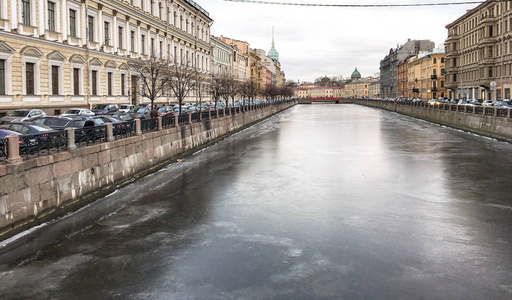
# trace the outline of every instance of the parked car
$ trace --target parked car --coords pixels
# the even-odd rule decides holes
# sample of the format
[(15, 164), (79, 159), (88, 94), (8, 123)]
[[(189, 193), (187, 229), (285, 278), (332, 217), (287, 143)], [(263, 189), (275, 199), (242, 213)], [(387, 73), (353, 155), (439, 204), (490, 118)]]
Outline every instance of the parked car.
[[(19, 148), (20, 154), (22, 154), (29, 153), (36, 149), (37, 144), (37, 140), (35, 138), (31, 138), (31, 139), (27, 141), (24, 139), (20, 139), (19, 142)], [(9, 135), (16, 135), (20, 137), (26, 135), (24, 134), (19, 132), (6, 129), (0, 128), (0, 139), (4, 139)]]
[(133, 116), (134, 118), (143, 119), (149, 119), (150, 117), (151, 109), (150, 111), (149, 107), (144, 107), (146, 108), (141, 108), (137, 110)]
[(95, 114), (95, 113), (88, 109), (84, 108), (73, 108), (65, 111), (61, 116), (73, 116), (77, 115), (90, 116), (94, 116)]
[(131, 104), (121, 104), (119, 108), (119, 112), (126, 113), (130, 112), (135, 106)]
[(104, 124), (105, 123), (111, 123), (115, 124), (127, 122), (123, 120), (116, 117), (115, 117), (108, 115), (100, 115), (95, 117), (98, 118), (102, 120)]
[(122, 113), (118, 112), (118, 113), (111, 114), (108, 116), (110, 116), (120, 119), (124, 121), (129, 121), (133, 120), (133, 117), (128, 113)]
[(119, 108), (117, 104), (97, 104), (92, 107), (92, 110), (96, 115), (113, 113), (119, 111)]
[(78, 116), (44, 116), (46, 117), (41, 117), (33, 119), (31, 123), (38, 124), (42, 124), (51, 127), (51, 128), (61, 130), (67, 128), (82, 128), (85, 123), (85, 119)]
[(165, 117), (172, 116), (174, 115), (174, 111), (173, 111), (172, 107), (162, 107), (157, 110), (158, 112), (158, 116), (161, 117)]
[(482, 106), (491, 106), (493, 105), (493, 101), (491, 100), (485, 100), (484, 102), (483, 100)]
[(46, 116), (45, 112), (39, 109), (19, 109), (12, 112), (7, 116), (0, 118), (0, 123), (3, 122), (15, 122), (28, 121), (34, 118), (42, 116)]
[(31, 135), (43, 133), (48, 132), (54, 131), (56, 130), (46, 125), (38, 124), (23, 123), (15, 122), (17, 123), (12, 122), (14, 123), (6, 123), (0, 124), (0, 128), (18, 132), (21, 133)]
[(510, 105), (503, 101), (495, 101), (493, 104), (494, 107), (508, 108), (512, 108), (512, 105)]
[(433, 99), (431, 100), (429, 100), (428, 103), (430, 105), (437, 105), (441, 103), (439, 100)]

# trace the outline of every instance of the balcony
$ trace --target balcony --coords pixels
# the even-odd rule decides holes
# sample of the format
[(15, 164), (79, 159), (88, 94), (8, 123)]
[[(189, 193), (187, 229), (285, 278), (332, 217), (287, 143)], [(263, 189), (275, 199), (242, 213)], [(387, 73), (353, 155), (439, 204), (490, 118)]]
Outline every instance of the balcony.
[(438, 77), (437, 75), (431, 75), (431, 79), (435, 80), (439, 78)]

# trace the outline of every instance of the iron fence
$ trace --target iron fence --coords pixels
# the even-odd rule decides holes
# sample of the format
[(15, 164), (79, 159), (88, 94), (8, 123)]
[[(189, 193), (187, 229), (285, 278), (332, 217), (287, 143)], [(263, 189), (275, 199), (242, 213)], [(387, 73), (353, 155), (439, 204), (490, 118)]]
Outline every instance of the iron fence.
[(202, 114), (202, 119), (209, 119), (209, 111), (203, 111)]
[(485, 115), (488, 115), (493, 116), (494, 114), (494, 108), (492, 107), (485, 107), (484, 112)]
[(113, 124), (113, 135), (116, 140), (119, 139), (130, 137), (135, 135), (135, 121), (128, 121), (126, 122)]
[(466, 108), (466, 112), (469, 113), (473, 113), (474, 107), (472, 106), (467, 106)]
[(507, 117), (508, 115), (508, 108), (498, 108), (496, 109), (497, 111), (497, 116), (500, 117)]
[(474, 113), (477, 114), (483, 114), (483, 107), (479, 106), (476, 106), (474, 109)]
[(459, 105), (450, 105), (450, 111), (457, 111), (457, 106)]
[(86, 127), (78, 129), (75, 129), (75, 143), (77, 147), (81, 147), (86, 146), (92, 144), (97, 144), (101, 143), (106, 142), (107, 138), (106, 133), (106, 126), (95, 126), (93, 127)]
[(191, 116), (191, 122), (194, 123), (200, 122), (200, 113), (198, 112), (194, 112), (196, 113), (192, 113)]
[(155, 118), (151, 118), (153, 119), (141, 119), (140, 123), (141, 125), (141, 132), (144, 133), (153, 132), (158, 130), (158, 120)]
[(217, 118), (217, 110), (212, 110), (211, 113), (211, 118), (213, 119)]
[(7, 155), (7, 153), (6, 148), (7, 144), (5, 139), (0, 139), (0, 161), (6, 159)]
[(178, 124), (180, 125), (187, 124), (189, 119), (188, 114), (180, 114), (178, 117)]
[(218, 111), (219, 113), (219, 117), (224, 117), (224, 110), (223, 109), (219, 109)]
[(175, 124), (175, 117), (173, 116), (168, 116), (166, 117), (162, 117), (162, 127), (163, 129), (167, 129), (172, 128)]
[(30, 135), (19, 135), (19, 150), (20, 156), (28, 158), (33, 155), (34, 156), (48, 155), (55, 152), (59, 152), (67, 149), (67, 132), (63, 130)]

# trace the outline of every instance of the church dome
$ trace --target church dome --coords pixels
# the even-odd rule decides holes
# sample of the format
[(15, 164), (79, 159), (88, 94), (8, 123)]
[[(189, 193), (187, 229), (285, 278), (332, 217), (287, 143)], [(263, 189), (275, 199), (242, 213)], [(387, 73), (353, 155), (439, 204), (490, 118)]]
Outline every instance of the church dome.
[(361, 79), (361, 75), (359, 71), (357, 70), (357, 66), (351, 76), (351, 79)]

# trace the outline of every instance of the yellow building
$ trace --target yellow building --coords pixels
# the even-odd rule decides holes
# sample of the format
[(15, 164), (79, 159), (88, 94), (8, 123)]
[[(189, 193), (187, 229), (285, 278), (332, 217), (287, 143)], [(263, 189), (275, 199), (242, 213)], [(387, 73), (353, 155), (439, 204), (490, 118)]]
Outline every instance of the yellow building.
[[(77, 1), (55, 0), (20, 0), (0, 1), (0, 110), (4, 112), (22, 107), (35, 107), (44, 109), (48, 114), (59, 113), (67, 107), (86, 107), (101, 103), (138, 103), (147, 100), (137, 97), (137, 75), (130, 71), (128, 61), (133, 58), (146, 58), (151, 53), (163, 58), (168, 58), (175, 63), (192, 62), (201, 73), (209, 74), (210, 50), (209, 39), (212, 20), (207, 12), (191, 0), (158, 1), (140, 0), (95, 0)], [(161, 103), (172, 101), (170, 97), (156, 100)]]
[(433, 51), (423, 52), (413, 57), (408, 60), (407, 73), (408, 73), (407, 80), (408, 81), (406, 95), (409, 98), (419, 98), (425, 100), (435, 99), (447, 96), (445, 85), (445, 56), (444, 49), (438, 49)]

